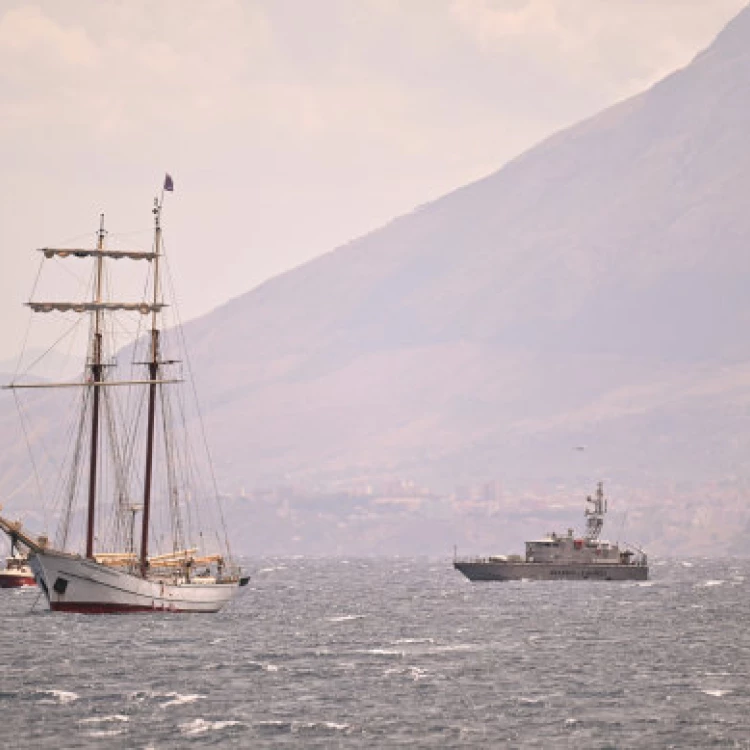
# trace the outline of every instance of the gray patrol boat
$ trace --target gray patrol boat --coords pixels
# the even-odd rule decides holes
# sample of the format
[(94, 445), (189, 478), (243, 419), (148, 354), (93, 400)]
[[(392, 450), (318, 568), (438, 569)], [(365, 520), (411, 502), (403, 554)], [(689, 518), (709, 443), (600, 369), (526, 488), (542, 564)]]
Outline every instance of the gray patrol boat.
[(617, 543), (612, 543), (599, 539), (608, 505), (603, 490), (603, 484), (599, 481), (595, 497), (586, 497), (586, 502), (594, 506), (585, 510), (586, 530), (582, 537), (577, 537), (570, 528), (565, 536), (552, 532), (542, 539), (527, 542), (525, 559), (519, 555), (490, 556), (486, 558), (456, 558), (453, 563), (455, 568), (473, 581), (565, 580), (640, 581), (648, 579), (648, 566), (646, 554), (642, 550), (620, 549)]

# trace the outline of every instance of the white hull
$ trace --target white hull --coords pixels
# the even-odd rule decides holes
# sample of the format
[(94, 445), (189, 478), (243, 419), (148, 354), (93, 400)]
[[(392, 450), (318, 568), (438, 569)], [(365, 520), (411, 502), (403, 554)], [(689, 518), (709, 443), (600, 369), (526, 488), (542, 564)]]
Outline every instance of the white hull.
[(52, 611), (90, 613), (165, 612), (217, 612), (238, 592), (239, 582), (216, 583), (200, 583), (174, 582), (169, 580), (147, 579), (77, 556), (45, 551), (30, 555), (29, 562)]

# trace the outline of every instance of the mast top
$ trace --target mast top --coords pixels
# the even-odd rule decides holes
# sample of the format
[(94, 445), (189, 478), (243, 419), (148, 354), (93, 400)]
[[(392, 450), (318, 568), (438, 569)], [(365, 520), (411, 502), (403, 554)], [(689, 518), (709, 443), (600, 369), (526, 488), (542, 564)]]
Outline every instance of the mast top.
[(158, 233), (161, 229), (161, 213), (163, 205), (165, 191), (170, 192), (174, 190), (173, 180), (170, 174), (166, 172), (160, 197), (154, 197), (154, 208), (152, 209), (155, 219), (155, 228)]

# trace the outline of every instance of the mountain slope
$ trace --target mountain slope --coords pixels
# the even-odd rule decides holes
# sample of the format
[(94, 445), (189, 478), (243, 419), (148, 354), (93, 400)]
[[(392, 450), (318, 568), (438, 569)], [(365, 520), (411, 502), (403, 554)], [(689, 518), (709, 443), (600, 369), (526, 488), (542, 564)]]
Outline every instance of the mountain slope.
[[(267, 283), (188, 326), (198, 371), (206, 377), (208, 420), (220, 443), (217, 453), (228, 457), (225, 473), (242, 480), (368, 475), (411, 476), (446, 485), (474, 477), (535, 475), (542, 471), (565, 471), (568, 445), (596, 428), (605, 470), (640, 465), (638, 445), (658, 439), (655, 471), (693, 471), (698, 446), (660, 448), (674, 414), (699, 413), (682, 428), (701, 436), (714, 400), (735, 395), (700, 395), (701, 383), (714, 381), (727, 365), (740, 367), (749, 358), (747, 294), (750, 180), (750, 11), (745, 10), (694, 63), (643, 93), (549, 139), (494, 174), (423, 207), (369, 235)], [(711, 426), (720, 442), (723, 425)], [(675, 396), (672, 411), (663, 394)], [(611, 403), (628, 402), (625, 412)]]

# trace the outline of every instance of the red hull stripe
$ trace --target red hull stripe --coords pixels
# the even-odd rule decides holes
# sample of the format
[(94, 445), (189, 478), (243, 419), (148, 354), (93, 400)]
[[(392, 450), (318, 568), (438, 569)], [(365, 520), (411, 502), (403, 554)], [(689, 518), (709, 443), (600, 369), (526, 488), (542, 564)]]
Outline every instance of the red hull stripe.
[(151, 607), (143, 605), (126, 605), (111, 603), (83, 602), (50, 602), (50, 608), (52, 611), (73, 613), (96, 614), (119, 614), (145, 612), (156, 613), (163, 613), (168, 614), (172, 613), (211, 612), (209, 610), (172, 609), (157, 607)]

